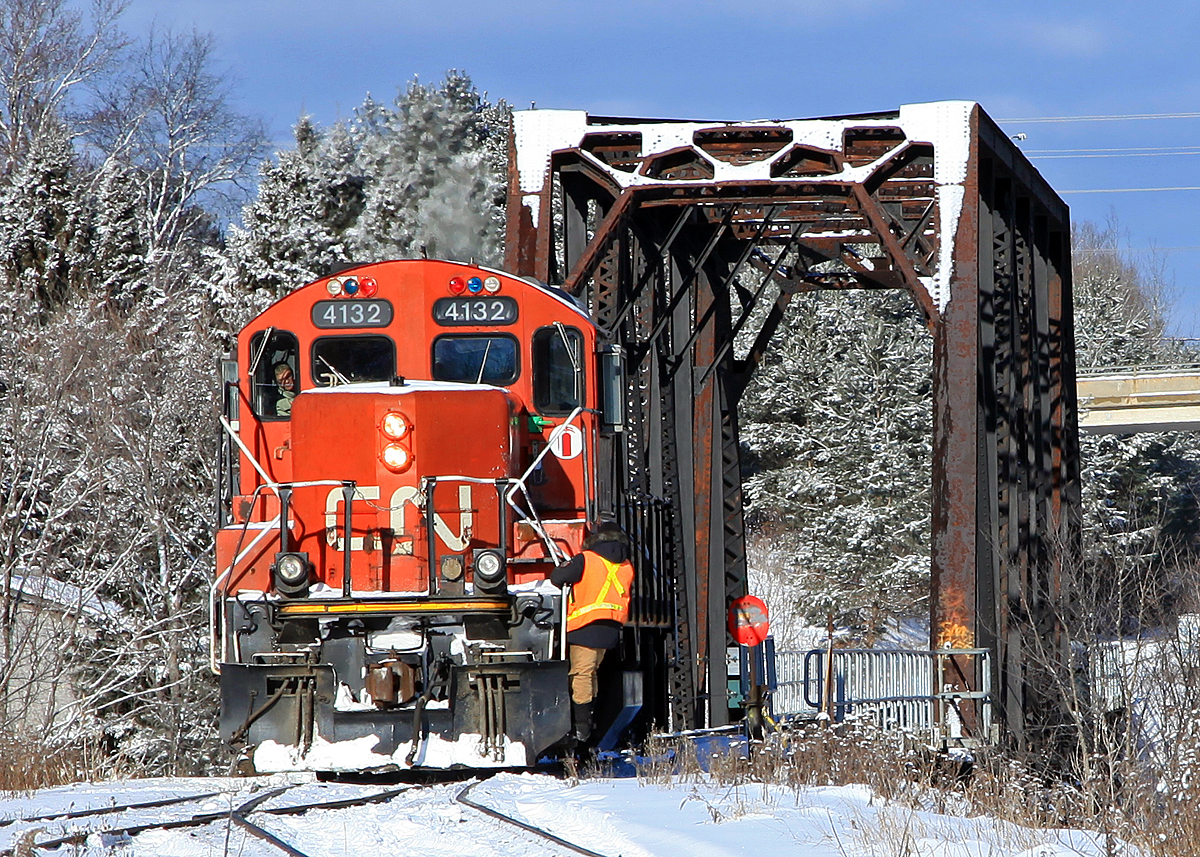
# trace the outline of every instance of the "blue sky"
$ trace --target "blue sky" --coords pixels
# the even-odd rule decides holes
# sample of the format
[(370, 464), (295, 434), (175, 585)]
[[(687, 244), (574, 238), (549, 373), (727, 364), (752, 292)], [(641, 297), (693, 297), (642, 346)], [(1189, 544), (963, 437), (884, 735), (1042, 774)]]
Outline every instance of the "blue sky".
[[(264, 117), (274, 139), (286, 146), (291, 124), (304, 111), (324, 125), (347, 116), (367, 93), (386, 100), (415, 75), (432, 82), (454, 67), (468, 72), (479, 88), (518, 107), (578, 108), (601, 114), (724, 119), (793, 118), (891, 109), (903, 103), (948, 99), (977, 100), (996, 119), (1200, 113), (1200, 4), (1189, 2), (905, 2), (901, 0), (665, 0), (661, 2), (542, 0), (498, 4), (481, 0), (131, 0), (123, 25), (134, 36), (151, 27), (211, 31), (244, 110)], [(1070, 205), (1075, 221), (1118, 222), (1125, 245), (1162, 269), (1175, 295), (1175, 333), (1200, 337), (1200, 190), (1121, 193), (1065, 193), (1118, 188), (1200, 187), (1200, 117), (1083, 122), (1002, 121), (1009, 133), (1028, 135), (1020, 144)], [(1133, 149), (1164, 149), (1134, 157), (1117, 150)]]

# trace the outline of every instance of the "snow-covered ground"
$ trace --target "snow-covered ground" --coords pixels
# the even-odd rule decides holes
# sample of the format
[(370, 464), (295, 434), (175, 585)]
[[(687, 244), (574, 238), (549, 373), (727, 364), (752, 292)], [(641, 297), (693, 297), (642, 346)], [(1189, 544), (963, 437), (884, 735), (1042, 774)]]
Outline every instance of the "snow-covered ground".
[[(825, 857), (872, 857), (903, 854), (913, 857), (1099, 857), (1106, 853), (1104, 840), (1094, 833), (1029, 829), (986, 818), (963, 819), (889, 804), (860, 787), (803, 788), (797, 791), (777, 786), (721, 786), (707, 780), (654, 786), (634, 779), (591, 779), (576, 783), (538, 774), (501, 774), (478, 785), (469, 796), (476, 802), (610, 857), (730, 857), (734, 855)], [(269, 789), (293, 786), (261, 805), (260, 809), (365, 796), (385, 790), (379, 786), (319, 783), (305, 776), (246, 779), (210, 778), (141, 780), (75, 785), (11, 797), (0, 802), (0, 850), (40, 854), (206, 856), (276, 857), (284, 852), (224, 819), (201, 827), (148, 831), (134, 837), (102, 834), (105, 829), (231, 810)], [(567, 854), (566, 850), (455, 802), (466, 783), (411, 788), (386, 803), (284, 816), (256, 813), (250, 820), (311, 857), (404, 854), (431, 857), (512, 857), (530, 854)], [(192, 803), (68, 821), (10, 822), (6, 820), (218, 792)], [(67, 845), (57, 851), (26, 851), (32, 834), (40, 842), (79, 830), (93, 830), (83, 846)], [(1121, 857), (1136, 857), (1137, 851), (1119, 845)]]

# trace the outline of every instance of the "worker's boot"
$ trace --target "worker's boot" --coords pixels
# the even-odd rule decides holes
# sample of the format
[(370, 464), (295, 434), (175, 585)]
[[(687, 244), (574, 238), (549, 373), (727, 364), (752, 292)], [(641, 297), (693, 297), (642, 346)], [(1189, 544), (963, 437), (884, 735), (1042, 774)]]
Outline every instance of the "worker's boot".
[(581, 703), (572, 702), (571, 706), (573, 729), (573, 735), (579, 747), (586, 746), (591, 736), (592, 726), (593, 702)]

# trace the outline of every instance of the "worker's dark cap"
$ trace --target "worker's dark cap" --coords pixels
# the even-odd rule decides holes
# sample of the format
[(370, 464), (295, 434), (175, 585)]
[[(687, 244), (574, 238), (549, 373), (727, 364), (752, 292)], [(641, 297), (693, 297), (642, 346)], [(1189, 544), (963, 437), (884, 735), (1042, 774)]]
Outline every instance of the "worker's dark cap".
[(610, 521), (604, 521), (593, 529), (587, 540), (588, 545), (595, 545), (604, 542), (619, 542), (628, 547), (630, 543), (626, 534), (617, 523)]

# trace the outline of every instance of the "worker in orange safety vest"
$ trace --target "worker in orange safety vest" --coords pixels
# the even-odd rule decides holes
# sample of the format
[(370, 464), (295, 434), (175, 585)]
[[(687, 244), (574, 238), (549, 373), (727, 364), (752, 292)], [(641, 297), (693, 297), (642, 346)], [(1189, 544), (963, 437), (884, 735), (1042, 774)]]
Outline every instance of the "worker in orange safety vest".
[(586, 744), (591, 736), (594, 701), (598, 691), (597, 672), (606, 652), (619, 644), (621, 627), (628, 618), (634, 569), (629, 559), (629, 542), (619, 525), (605, 521), (586, 539), (581, 553), (551, 572), (551, 581), (559, 586), (572, 585), (567, 607), (567, 636), (569, 663), (569, 682), (572, 705), (573, 736), (579, 744)]

